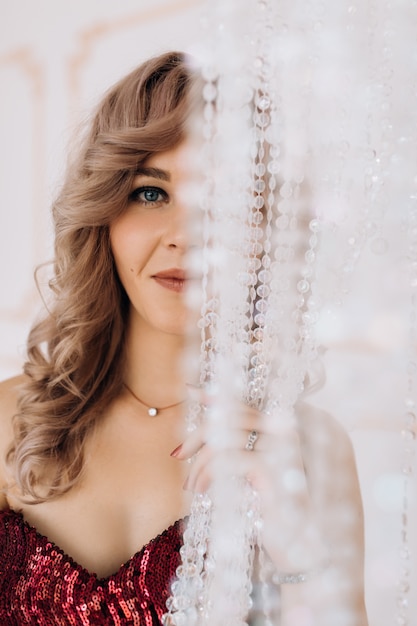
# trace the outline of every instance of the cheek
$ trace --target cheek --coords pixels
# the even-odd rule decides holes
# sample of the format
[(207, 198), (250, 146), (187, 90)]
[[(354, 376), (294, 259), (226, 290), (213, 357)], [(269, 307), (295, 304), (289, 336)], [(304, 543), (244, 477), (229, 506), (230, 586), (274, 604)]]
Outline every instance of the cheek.
[(122, 218), (111, 226), (109, 232), (111, 249), (120, 278), (128, 273), (134, 273), (136, 264), (135, 258), (138, 256), (137, 253), (140, 248), (136, 232), (129, 220)]

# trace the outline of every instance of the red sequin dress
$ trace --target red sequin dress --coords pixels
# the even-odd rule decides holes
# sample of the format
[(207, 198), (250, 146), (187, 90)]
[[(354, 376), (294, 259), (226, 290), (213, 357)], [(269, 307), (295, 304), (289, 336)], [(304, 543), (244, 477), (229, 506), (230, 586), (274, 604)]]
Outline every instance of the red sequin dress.
[(170, 583), (180, 562), (179, 550), (182, 544), (183, 521), (178, 521), (142, 548), (115, 573), (106, 578), (99, 578), (75, 562), (58, 547), (25, 522), (21, 514), (8, 510), (0, 512), (0, 626), (130, 626), (159, 626), (166, 607)]

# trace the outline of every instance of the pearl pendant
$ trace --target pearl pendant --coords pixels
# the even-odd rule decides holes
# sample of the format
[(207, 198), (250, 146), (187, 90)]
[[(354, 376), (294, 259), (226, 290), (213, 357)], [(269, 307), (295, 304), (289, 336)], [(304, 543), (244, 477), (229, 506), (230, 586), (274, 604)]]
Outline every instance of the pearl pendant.
[(150, 407), (148, 410), (148, 415), (152, 417), (155, 417), (158, 413), (158, 412), (157, 408), (154, 407)]

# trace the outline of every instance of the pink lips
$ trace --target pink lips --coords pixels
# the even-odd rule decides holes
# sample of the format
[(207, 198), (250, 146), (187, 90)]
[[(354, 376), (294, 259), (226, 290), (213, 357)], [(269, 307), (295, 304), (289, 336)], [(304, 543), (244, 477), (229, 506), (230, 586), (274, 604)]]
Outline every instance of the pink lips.
[(183, 292), (186, 279), (185, 271), (177, 268), (172, 268), (170, 269), (159, 272), (151, 277), (159, 284), (166, 289), (177, 292)]

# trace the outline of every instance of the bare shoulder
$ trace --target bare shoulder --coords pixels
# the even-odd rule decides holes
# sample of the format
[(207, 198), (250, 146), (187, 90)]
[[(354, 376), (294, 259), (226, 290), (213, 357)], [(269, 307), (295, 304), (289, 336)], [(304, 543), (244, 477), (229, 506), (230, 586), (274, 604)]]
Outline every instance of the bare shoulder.
[(346, 430), (335, 417), (323, 410), (307, 403), (299, 403), (297, 414), (300, 426), (300, 434), (303, 456), (311, 489), (323, 506), (332, 506), (346, 504), (355, 510), (358, 524), (362, 525), (362, 503), (354, 450), (351, 440)]
[[(20, 386), (24, 383), (26, 379), (24, 375), (20, 375), (0, 382), (0, 489), (4, 488), (7, 482), (6, 473), (5, 459), (7, 451), (13, 439), (13, 430), (12, 421), (17, 409), (17, 403)], [(0, 509), (7, 508), (7, 500), (5, 495), (0, 490)]]
[(337, 458), (341, 461), (350, 463), (354, 462), (354, 453), (351, 440), (346, 430), (334, 416), (320, 408), (305, 402), (300, 402), (297, 406), (297, 415), (299, 422), (302, 442), (308, 452), (312, 453), (317, 452), (325, 453), (331, 459)]

